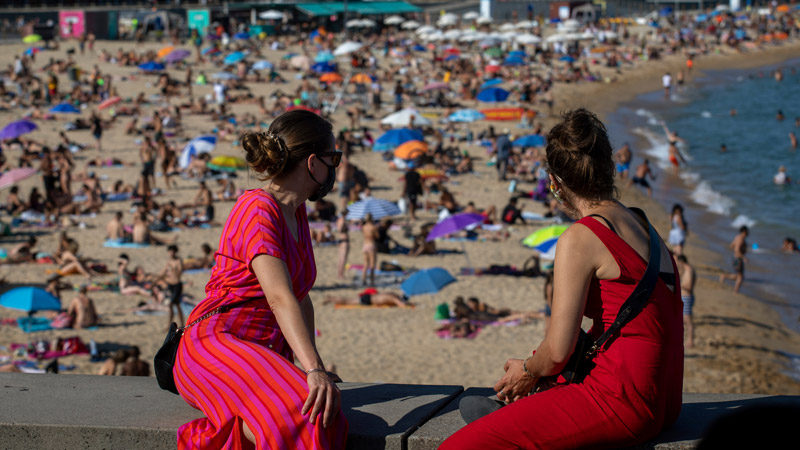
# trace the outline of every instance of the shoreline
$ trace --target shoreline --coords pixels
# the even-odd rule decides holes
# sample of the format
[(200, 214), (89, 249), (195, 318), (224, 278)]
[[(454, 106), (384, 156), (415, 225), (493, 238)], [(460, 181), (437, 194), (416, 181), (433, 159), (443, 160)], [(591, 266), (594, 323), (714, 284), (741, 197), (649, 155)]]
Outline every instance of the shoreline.
[[(714, 270), (726, 256), (710, 248), (693, 232), (687, 239), (686, 253), (699, 274), (695, 295), (698, 300), (694, 308), (696, 348), (686, 350), (684, 392), (789, 393), (800, 394), (800, 383), (797, 356), (800, 351), (800, 334), (786, 325), (777, 308), (768, 304), (773, 300), (788, 304), (787, 300), (763, 293), (765, 298), (733, 293), (730, 286), (721, 286), (715, 281), (703, 277), (709, 274), (716, 279)], [(589, 89), (591, 85), (577, 86), (571, 94), (566, 107), (584, 106), (597, 113), (605, 123), (621, 108), (635, 104), (639, 96), (661, 90), (660, 76), (666, 70), (673, 71), (683, 69), (683, 59), (677, 55), (671, 55), (654, 65), (642, 65), (635, 74), (627, 73), (620, 80), (594, 92)], [(709, 71), (750, 69), (778, 65), (796, 58), (800, 49), (800, 44), (795, 43), (757, 53), (713, 55), (696, 59), (694, 72), (687, 76), (687, 81), (707, 77)], [(618, 184), (623, 204), (642, 206), (664, 239), (669, 234), (668, 205), (661, 199), (649, 198), (635, 187), (628, 189)], [(634, 148), (643, 149), (646, 139), (626, 127), (626, 133), (638, 141)], [(685, 181), (665, 173), (671, 183), (680, 183), (683, 190), (687, 188)], [(674, 201), (692, 202), (687, 198)], [(582, 98), (592, 99), (584, 102), (576, 100)], [(618, 148), (620, 143), (611, 142)]]

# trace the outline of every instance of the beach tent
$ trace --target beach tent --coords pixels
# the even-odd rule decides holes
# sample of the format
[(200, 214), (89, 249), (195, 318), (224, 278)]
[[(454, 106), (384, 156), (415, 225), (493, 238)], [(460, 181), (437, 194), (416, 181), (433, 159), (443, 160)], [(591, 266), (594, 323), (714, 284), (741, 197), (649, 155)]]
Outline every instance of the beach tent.
[(502, 102), (506, 100), (509, 96), (509, 92), (502, 89), (494, 87), (491, 87), (480, 92), (477, 97), (478, 101), (489, 102)]
[(0, 132), (0, 139), (13, 139), (30, 132), (38, 128), (37, 124), (31, 121), (25, 120), (18, 120), (10, 123), (3, 128)]
[(62, 103), (52, 107), (49, 111), (52, 113), (60, 113), (75, 114), (79, 114), (80, 110), (73, 105), (69, 103)]
[(413, 126), (420, 127), (431, 126), (432, 122), (428, 119), (422, 116), (420, 112), (412, 108), (406, 108), (402, 110), (391, 114), (381, 120), (381, 124), (388, 125), (396, 128)]
[(401, 284), (401, 288), (406, 295), (410, 296), (433, 293), (437, 292), (447, 285), (457, 280), (448, 272), (444, 268), (434, 267), (435, 268), (424, 269), (414, 273)]
[(187, 168), (191, 162), (191, 159), (203, 153), (211, 153), (214, 149), (216, 145), (217, 139), (215, 135), (203, 135), (205, 136), (200, 136), (193, 139), (185, 146), (179, 158), (179, 165), (181, 169)]
[(542, 147), (546, 145), (545, 136), (534, 134), (521, 137), (513, 141), (511, 145), (518, 147)]
[(384, 151), (391, 150), (406, 142), (414, 140), (424, 141), (424, 137), (420, 131), (407, 128), (399, 128), (390, 130), (378, 138), (375, 142), (373, 149), (375, 151)]
[(371, 214), (372, 218), (376, 220), (383, 218), (401, 214), (401, 210), (397, 204), (391, 201), (379, 198), (370, 197), (353, 203), (347, 208), (348, 212), (346, 220), (362, 220), (367, 214)]

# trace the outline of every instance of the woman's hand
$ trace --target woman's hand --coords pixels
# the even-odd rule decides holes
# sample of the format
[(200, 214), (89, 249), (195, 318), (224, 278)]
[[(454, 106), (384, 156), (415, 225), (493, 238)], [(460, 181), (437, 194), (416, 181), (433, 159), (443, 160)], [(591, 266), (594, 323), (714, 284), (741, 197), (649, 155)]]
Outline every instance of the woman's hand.
[(493, 388), (497, 393), (498, 399), (507, 403), (511, 403), (524, 397), (529, 395), (536, 383), (536, 379), (527, 375), (523, 369), (523, 360), (511, 358), (507, 360), (504, 366), (505, 374)]
[(309, 394), (301, 411), (303, 415), (307, 414), (311, 409), (310, 423), (315, 424), (319, 415), (322, 414), (322, 419), (323, 427), (327, 427), (332, 422), (339, 410), (341, 397), (340, 391), (329, 375), (324, 371), (315, 371), (306, 376), (309, 389)]

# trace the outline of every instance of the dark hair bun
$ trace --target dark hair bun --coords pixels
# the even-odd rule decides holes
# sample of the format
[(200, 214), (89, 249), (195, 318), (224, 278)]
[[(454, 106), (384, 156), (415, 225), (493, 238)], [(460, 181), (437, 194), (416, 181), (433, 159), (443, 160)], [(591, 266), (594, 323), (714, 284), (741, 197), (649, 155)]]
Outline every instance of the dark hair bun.
[(288, 150), (280, 137), (269, 133), (251, 132), (243, 135), (241, 140), (243, 148), (246, 153), (245, 159), (252, 170), (259, 175), (260, 179), (265, 180), (279, 175), (285, 167), (288, 159)]

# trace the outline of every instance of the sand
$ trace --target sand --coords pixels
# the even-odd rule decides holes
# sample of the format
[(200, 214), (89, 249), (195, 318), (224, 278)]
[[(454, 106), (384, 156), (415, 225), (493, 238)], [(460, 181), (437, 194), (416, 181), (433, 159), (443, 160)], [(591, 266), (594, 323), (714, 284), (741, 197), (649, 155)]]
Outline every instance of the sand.
[[(311, 296), (316, 305), (317, 345), (325, 363), (334, 365), (345, 381), (491, 386), (500, 378), (506, 358), (528, 356), (545, 335), (542, 320), (519, 326), (487, 326), (473, 339), (444, 340), (435, 335), (435, 306), (459, 296), (475, 296), (492, 305), (524, 310), (543, 309), (543, 278), (458, 275), (458, 280), (438, 293), (414, 297), (415, 309), (337, 309), (320, 303), (324, 295), (353, 295), (361, 289), (352, 285), (354, 271), (345, 286), (336, 279), (336, 248), (323, 246), (315, 249), (319, 275)], [(800, 383), (784, 374), (791, 360), (786, 354), (800, 354), (800, 336), (784, 328), (778, 314), (764, 303), (734, 293), (702, 277), (696, 289), (696, 348), (687, 350), (684, 391), (789, 394), (800, 393)], [(0, 344), (77, 335), (109, 347), (139, 345), (144, 359), (150, 361), (163, 340), (167, 316), (137, 316), (128, 311), (145, 298), (125, 297), (110, 292), (95, 292), (90, 295), (97, 305), (103, 324), (96, 330), (66, 330), (27, 334), (12, 326), (0, 325)], [(668, 68), (674, 71), (683, 67), (683, 57), (674, 56), (624, 69), (615, 82), (557, 86), (555, 111), (582, 105), (604, 116), (638, 94), (660, 88), (660, 75)], [(509, 238), (503, 242), (441, 242), (438, 247), (463, 253), (416, 257), (380, 255), (379, 261), (393, 260), (405, 267), (443, 267), (455, 275), (470, 262), (477, 268), (499, 263), (521, 266), (531, 253), (518, 242), (539, 227), (531, 224), (509, 227)], [(100, 215), (77, 219), (83, 226), (69, 228), (68, 233), (79, 241), (82, 255), (96, 257), (112, 267), (120, 251), (130, 255), (132, 266), (142, 265), (150, 272), (160, 271), (167, 260), (164, 247), (119, 250), (101, 247), (105, 224), (115, 211), (124, 211), (126, 223), (130, 223), (130, 202), (107, 203)], [(476, 174), (457, 177), (448, 186), (459, 202), (474, 201), (478, 207), (496, 206), (500, 210), (508, 200), (507, 184), (497, 182), (494, 167), (486, 167), (486, 151), (476, 146), (463, 147), (476, 157)], [(138, 167), (94, 169), (108, 185), (121, 178), (132, 184), (139, 170), (138, 148), (119, 124), (104, 133), (103, 154), (136, 163)], [(778, 62), (798, 54), (797, 44), (740, 55), (731, 53), (697, 58), (695, 70), (762, 65)], [(390, 171), (378, 153), (357, 153), (352, 160), (373, 178), (375, 196), (395, 200), (399, 197), (399, 172)], [(221, 227), (175, 232), (182, 256), (199, 255), (202, 242), (216, 246)], [(0, 275), (15, 285), (41, 284), (50, 265), (27, 264), (0, 267)], [(663, 207), (634, 190), (621, 189), (623, 203), (643, 207), (664, 237), (668, 232), (667, 214)], [(42, 123), (30, 137), (53, 145), (68, 117)], [(137, 79), (118, 84), (123, 96), (155, 92), (153, 77), (137, 75)], [(117, 77), (136, 74), (136, 70), (99, 62), (95, 54), (75, 57), (84, 70), (96, 65)], [(159, 198), (188, 204), (196, 190), (196, 182), (178, 180), (178, 188)], [(62, 358), (60, 363), (76, 366), (70, 373), (95, 373), (100, 367), (85, 355)], [(213, 128), (206, 117), (184, 116), (184, 136), (191, 137)], [(78, 170), (85, 168), (86, 158), (97, 156), (89, 131), (69, 132), (71, 138), (91, 146), (79, 154)], [(185, 275), (185, 292), (201, 300), (208, 273)], [(717, 255), (704, 254), (690, 235), (686, 253), (699, 268), (708, 265)], [(251, 85), (255, 95), (268, 94), (278, 88), (289, 93), (298, 82), (292, 79), (288, 85)], [(352, 231), (350, 263), (362, 264), (360, 232)], [(58, 230), (48, 229), (40, 238), (40, 249), (55, 251)], [(237, 187), (253, 189), (262, 185), (252, 175), (237, 178)], [(6, 45), (0, 63), (8, 63), (24, 46)], [(229, 140), (220, 143), (214, 154), (240, 154)], [(131, 48), (131, 42), (99, 42), (98, 49)], [(0, 124), (19, 119), (21, 111), (0, 111)], [(232, 202), (216, 203), (218, 221), (228, 216)], [(334, 116), (336, 130), (348, 124), (342, 108)], [(42, 183), (38, 176), (20, 183), (22, 192)], [(0, 318), (18, 317), (20, 313), (0, 307)], [(436, 220), (432, 212), (423, 212), (417, 224)], [(526, 201), (524, 209), (543, 213), (543, 207)], [(539, 119), (549, 128), (557, 118), (540, 115)], [(254, 105), (235, 106), (236, 112), (255, 111)], [(9, 249), (15, 238), (4, 238), (0, 246)], [(35, 66), (39, 67), (51, 54), (41, 53)], [(195, 95), (211, 92), (208, 86), (195, 88)], [(275, 62), (280, 56), (265, 50), (266, 58)], [(77, 284), (86, 281), (77, 275), (66, 279)], [(517, 124), (496, 122), (495, 128), (512, 127)], [(477, 131), (488, 125), (481, 121), (472, 127)], [(172, 76), (183, 80), (183, 73), (171, 71)], [(162, 46), (150, 42), (144, 47), (156, 49)], [(65, 302), (74, 294), (64, 292)], [(522, 184), (519, 189), (530, 189), (530, 185)], [(205, 66), (207, 74), (217, 71)], [(699, 272), (710, 276), (710, 269)]]

